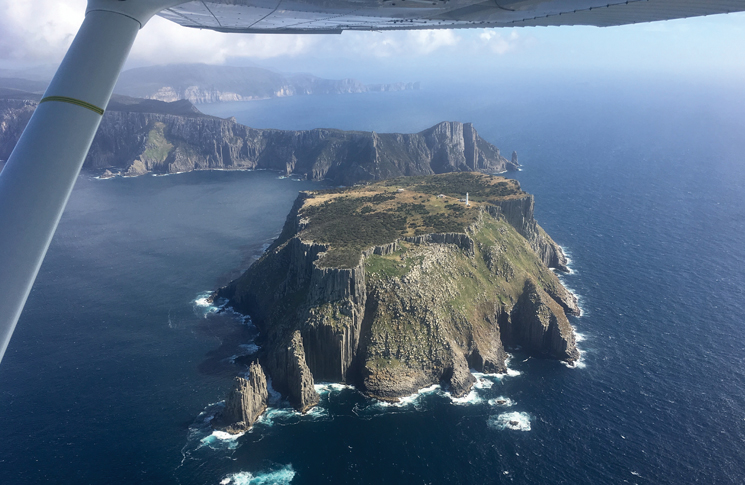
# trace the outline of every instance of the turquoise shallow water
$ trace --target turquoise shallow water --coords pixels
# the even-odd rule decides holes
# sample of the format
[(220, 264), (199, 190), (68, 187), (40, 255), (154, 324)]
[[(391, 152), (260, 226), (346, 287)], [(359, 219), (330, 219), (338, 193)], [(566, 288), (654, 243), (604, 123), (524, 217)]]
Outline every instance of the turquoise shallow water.
[(573, 273), (563, 279), (579, 296), (585, 315), (572, 321), (582, 336), (583, 366), (577, 369), (516, 353), (511, 360), (512, 376), (483, 376), (469, 399), (458, 403), (434, 388), (398, 406), (380, 406), (348, 388), (324, 387), (322, 407), (304, 417), (277, 406), (252, 432), (232, 441), (211, 433), (205, 424), (237, 371), (229, 357), (249, 352), (254, 330), (229, 314), (215, 315), (194, 300), (237, 274), (278, 232), (298, 190), (315, 186), (264, 172), (214, 172), (100, 181), (81, 176), (0, 371), (0, 413), (3, 417), (0, 468), (4, 483), (76, 482), (164, 483), (741, 483), (745, 475), (745, 332), (744, 324), (745, 237), (745, 111), (742, 88), (714, 84), (601, 79), (578, 82), (505, 82), (446, 92), (433, 88), (415, 92), (283, 99), (203, 108), (257, 127), (300, 129), (319, 126), (384, 131), (417, 131), (443, 120), (473, 121), (481, 135), (508, 153), (516, 149), (525, 168), (514, 175), (536, 198), (537, 219), (570, 254)]

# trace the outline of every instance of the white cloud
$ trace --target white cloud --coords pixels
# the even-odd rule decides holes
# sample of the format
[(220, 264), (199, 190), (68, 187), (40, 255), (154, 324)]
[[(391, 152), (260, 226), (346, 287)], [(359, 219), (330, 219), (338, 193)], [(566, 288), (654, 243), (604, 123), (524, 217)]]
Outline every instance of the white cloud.
[(22, 1), (12, 0), (0, 0), (0, 58), (31, 62), (58, 62), (62, 58), (84, 18), (86, 0), (69, 0), (65, 1), (45, 0)]
[(246, 57), (261, 59), (284, 55), (298, 55), (308, 51), (319, 42), (318, 36), (298, 35), (227, 34), (206, 30), (186, 28), (156, 16), (140, 32), (130, 55), (130, 60), (135, 63), (144, 64), (156, 64), (186, 62), (223, 63), (227, 58)]
[(519, 35), (515, 29), (511, 30), (509, 34), (505, 35), (493, 29), (485, 29), (478, 36), (480, 41), (481, 47), (485, 47), (489, 51), (499, 55), (503, 55), (516, 48), (521, 39)]
[[(296, 56), (304, 54), (378, 58), (420, 56), (452, 51), (462, 40), (459, 34), (448, 30), (432, 30), (393, 32), (348, 32), (341, 35), (296, 35), (224, 34), (208, 30), (188, 29), (156, 16), (140, 32), (130, 55), (130, 65), (188, 62), (223, 63), (229, 58), (246, 58), (263, 59), (281, 56)], [(60, 62), (84, 18), (86, 0), (0, 0), (0, 61), (13, 61), (29, 64), (55, 64)]]

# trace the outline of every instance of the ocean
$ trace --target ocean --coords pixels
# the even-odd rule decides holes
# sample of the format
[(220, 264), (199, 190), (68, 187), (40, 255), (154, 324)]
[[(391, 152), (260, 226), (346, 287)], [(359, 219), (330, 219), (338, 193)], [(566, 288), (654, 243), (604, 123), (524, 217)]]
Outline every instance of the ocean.
[(332, 483), (472, 484), (477, 483), (638, 484), (741, 483), (745, 480), (745, 142), (745, 88), (733, 82), (608, 74), (463, 81), (462, 85), (423, 84), (422, 91), (299, 97), (201, 106), (203, 110), (259, 128), (302, 129), (320, 127), (414, 133), (444, 120), (469, 122), (508, 157), (516, 149), (523, 171), (507, 174), (536, 196), (536, 219), (569, 255), (572, 272), (561, 279), (579, 296), (584, 316), (571, 319), (580, 337), (581, 365), (575, 368), (513, 352), (507, 376), (481, 376), (468, 398), (455, 400), (438, 388), (427, 389), (395, 406), (373, 402), (346, 386), (319, 384), (322, 405), (303, 417), (277, 403), (248, 434), (234, 438), (209, 430), (209, 421), (241, 368), (231, 363), (233, 356), (251, 353), (255, 331), (247, 318), (216, 311), (202, 298), (241, 273), (278, 234), (298, 191), (322, 186), (268, 172), (207, 172), (101, 180), (81, 174), (0, 369), (0, 481), (5, 484), (52, 483), (305, 484)]

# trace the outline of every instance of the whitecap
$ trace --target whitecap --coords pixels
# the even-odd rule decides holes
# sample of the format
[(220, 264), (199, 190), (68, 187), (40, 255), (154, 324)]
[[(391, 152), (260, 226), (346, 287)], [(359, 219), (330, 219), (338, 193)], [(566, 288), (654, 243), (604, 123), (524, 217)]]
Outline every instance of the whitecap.
[(515, 402), (510, 399), (503, 396), (499, 396), (496, 398), (490, 399), (488, 400), (488, 404), (492, 406), (497, 406), (510, 407), (516, 404), (515, 403)]
[(286, 465), (278, 470), (254, 474), (247, 472), (241, 472), (229, 475), (220, 481), (220, 485), (285, 485), (290, 484), (296, 474), (291, 465)]
[(315, 391), (322, 396), (334, 393), (334, 395), (344, 390), (355, 390), (354, 386), (338, 383), (318, 383), (314, 385)]
[(268, 407), (264, 413), (259, 417), (256, 423), (269, 427), (273, 426), (277, 424), (285, 423), (294, 418), (297, 418), (300, 414), (293, 409), (288, 407), (276, 408), (272, 407)]
[(201, 313), (204, 318), (213, 313), (217, 312), (221, 309), (221, 305), (216, 305), (214, 300), (212, 298), (212, 291), (207, 291), (205, 292), (200, 292), (197, 296), (192, 302), (196, 313)]
[(478, 404), (483, 402), (483, 398), (477, 393), (477, 391), (472, 389), (468, 394), (462, 397), (458, 398), (452, 397), (449, 393), (445, 393), (450, 399), (452, 404), (461, 405), (469, 405)]
[(517, 431), (530, 431), (531, 429), (530, 421), (531, 421), (530, 417), (527, 413), (521, 412), (512, 412), (508, 413), (504, 413), (499, 415), (489, 417), (487, 423), (489, 427), (501, 430), (509, 429)]
[(372, 398), (372, 402), (368, 408), (373, 409), (383, 410), (387, 408), (402, 408), (411, 406), (416, 407), (419, 405), (422, 398), (427, 395), (442, 393), (441, 386), (436, 384), (420, 389), (416, 392), (407, 396), (399, 397), (397, 401), (383, 401)]
[[(330, 414), (327, 408), (321, 405), (317, 405), (304, 413), (302, 413), (288, 406), (276, 407), (268, 407), (264, 413), (259, 417), (256, 423), (269, 427), (276, 425), (282, 425), (280, 426), (295, 424), (301, 421), (322, 421), (330, 418)], [(279, 404), (289, 404), (284, 401)]]
[(214, 450), (223, 449), (235, 450), (238, 446), (238, 440), (244, 433), (233, 434), (222, 431), (213, 431), (210, 435), (203, 437), (200, 441), (199, 448), (206, 446)]
[(494, 382), (488, 378), (491, 375), (480, 373), (475, 372), (471, 374), (473, 374), (477, 381), (471, 386), (475, 389), (487, 389), (491, 388), (494, 384)]
[(572, 363), (570, 363), (563, 361), (561, 362), (567, 367), (573, 369), (577, 368), (578, 369), (582, 369), (586, 368), (586, 364), (583, 359), (584, 351), (583, 351), (578, 348), (577, 349), (580, 355), (578, 359)]

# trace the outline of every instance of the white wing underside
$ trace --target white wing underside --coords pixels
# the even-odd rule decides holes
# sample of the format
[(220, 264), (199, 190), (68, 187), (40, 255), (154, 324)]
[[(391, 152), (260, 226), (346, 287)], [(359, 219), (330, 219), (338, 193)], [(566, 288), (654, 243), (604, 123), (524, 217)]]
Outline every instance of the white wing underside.
[(162, 11), (159, 15), (186, 27), (209, 29), (225, 32), (263, 33), (339, 33), (345, 30), (398, 30), (575, 25), (610, 26), (745, 11), (745, 0), (492, 0), (485, 1), (475, 0), (206, 0), (188, 2)]

